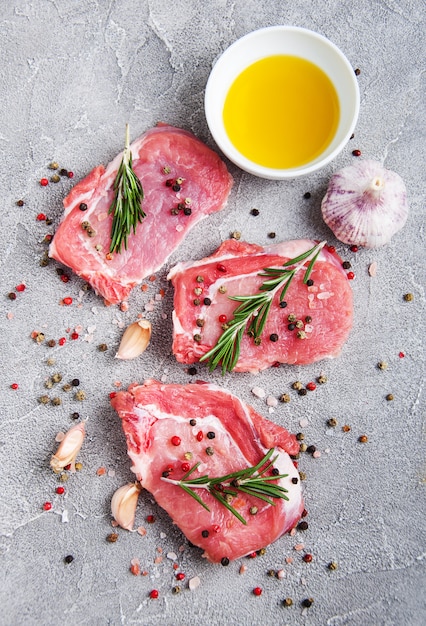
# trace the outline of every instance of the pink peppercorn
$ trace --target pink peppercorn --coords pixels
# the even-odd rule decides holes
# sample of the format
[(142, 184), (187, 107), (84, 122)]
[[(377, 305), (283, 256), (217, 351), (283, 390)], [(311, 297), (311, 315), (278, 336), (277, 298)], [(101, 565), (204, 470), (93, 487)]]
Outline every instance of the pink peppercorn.
[(63, 299), (63, 303), (68, 306), (72, 304), (73, 301), (71, 297), (66, 297)]
[(203, 439), (203, 435), (202, 431), (199, 431), (196, 436), (197, 441), (202, 441)]
[(175, 446), (179, 446), (181, 443), (181, 438), (177, 436), (173, 436), (171, 439), (171, 443)]
[(22, 284), (17, 285), (15, 289), (16, 289), (17, 292), (23, 292), (26, 288), (25, 284), (20, 283)]
[(56, 493), (60, 495), (64, 494), (65, 490), (65, 488), (61, 486), (58, 486), (56, 489)]
[(359, 249), (357, 245), (351, 245), (350, 248), (351, 251), (354, 252), (358, 252)]
[(227, 319), (226, 315), (223, 314), (219, 316), (219, 319), (218, 317), (220, 323), (224, 323), (228, 320)]
[(148, 515), (146, 518), (147, 523), (150, 523), (151, 524), (155, 522), (155, 516), (151, 514), (152, 515)]
[(16, 390), (20, 387), (19, 386), (17, 383), (13, 383), (10, 385), (11, 389)]
[(109, 396), (111, 400), (112, 399), (115, 398), (117, 394), (117, 393), (113, 391), (114, 392), (110, 392)]
[(46, 219), (46, 215), (43, 213), (39, 213), (36, 218), (37, 221), (45, 221)]
[(66, 339), (65, 337), (61, 337), (58, 341), (58, 343), (61, 347), (62, 346), (66, 343)]
[(176, 574), (176, 579), (181, 581), (185, 579), (185, 574), (182, 572), (180, 572)]
[(303, 561), (307, 563), (308, 563), (312, 562), (313, 558), (312, 554), (311, 554), (308, 553), (303, 556)]
[(159, 593), (158, 590), (154, 589), (150, 592), (150, 598), (153, 599), (157, 599), (159, 597)]
[(48, 179), (47, 178), (44, 178), (40, 179), (40, 185), (44, 187), (48, 185), (49, 183)]
[(355, 274), (353, 272), (349, 272), (347, 273), (347, 277), (349, 280), (353, 280), (355, 278)]
[(316, 388), (316, 384), (313, 382), (309, 382), (306, 386), (307, 389), (311, 391), (314, 391)]
[(74, 173), (72, 171), (68, 171), (67, 175), (70, 179), (74, 177)]
[(43, 505), (43, 509), (44, 511), (48, 511), (52, 509), (52, 505), (51, 502), (45, 502)]
[(79, 338), (79, 334), (77, 332), (73, 332), (71, 335), (71, 339), (73, 340), (77, 340)]
[(253, 590), (253, 594), (256, 596), (260, 596), (262, 593), (262, 588), (260, 587), (255, 587)]
[(65, 283), (68, 283), (70, 279), (68, 278), (70, 277), (65, 274), (64, 274), (60, 276), (61, 281)]
[(224, 273), (227, 271), (226, 267), (222, 264), (218, 264), (217, 266), (217, 270)]
[(186, 473), (187, 472), (190, 470), (190, 464), (188, 463), (183, 463), (181, 466), (181, 470)]

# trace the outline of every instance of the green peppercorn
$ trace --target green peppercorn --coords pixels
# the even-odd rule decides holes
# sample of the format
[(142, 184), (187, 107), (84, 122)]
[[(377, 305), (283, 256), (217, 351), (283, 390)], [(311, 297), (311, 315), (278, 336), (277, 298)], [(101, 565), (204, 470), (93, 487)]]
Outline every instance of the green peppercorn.
[(61, 382), (62, 378), (62, 375), (59, 373), (55, 373), (52, 377), (52, 381), (55, 383), (57, 383)]
[(389, 401), (393, 401), (394, 399), (394, 395), (392, 394), (387, 394), (386, 396), (386, 400)]
[(337, 426), (338, 422), (337, 421), (334, 417), (327, 419), (327, 424), (329, 427), (333, 427)]
[(327, 566), (329, 570), (333, 571), (337, 569), (338, 568), (338, 564), (334, 561), (331, 561)]
[(98, 345), (98, 349), (100, 352), (104, 352), (108, 350), (107, 344), (103, 343), (102, 343)]
[(307, 449), (307, 444), (303, 443), (301, 444), (300, 445), (300, 452), (305, 452)]
[(249, 513), (252, 515), (256, 515), (258, 511), (258, 507), (254, 506), (252, 506), (251, 508), (250, 506)]
[(281, 402), (286, 403), (290, 402), (290, 395), (286, 393), (282, 394), (279, 398)]
[(292, 384), (292, 388), (296, 390), (299, 390), (303, 388), (303, 386), (301, 382), (300, 381), (296, 381)]
[(58, 406), (62, 404), (61, 398), (57, 397), (53, 397), (51, 401), (51, 402), (54, 406)]
[(414, 297), (412, 293), (408, 293), (403, 296), (404, 301), (410, 302), (411, 301), (415, 298)]
[(51, 176), (50, 181), (54, 183), (58, 183), (60, 180), (60, 176), (57, 174), (53, 174), (55, 175)]
[(214, 448), (212, 447), (207, 447), (205, 451), (208, 456), (213, 456), (214, 454)]
[(80, 401), (84, 401), (86, 398), (86, 393), (82, 390), (80, 390), (76, 392), (75, 396), (74, 396), (76, 400)]
[(283, 601), (283, 606), (284, 606), (288, 607), (293, 605), (293, 601), (290, 597), (286, 597)]
[(40, 397), (39, 398), (39, 402), (42, 404), (47, 404), (51, 401), (50, 400), (49, 396), (45, 395), (44, 395)]

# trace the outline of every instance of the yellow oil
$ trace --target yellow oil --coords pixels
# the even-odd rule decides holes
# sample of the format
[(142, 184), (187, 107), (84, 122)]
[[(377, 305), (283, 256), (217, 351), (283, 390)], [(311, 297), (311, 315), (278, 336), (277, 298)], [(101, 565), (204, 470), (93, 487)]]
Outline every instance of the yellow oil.
[(224, 125), (230, 141), (239, 152), (253, 162), (265, 167), (282, 169), (293, 168), (309, 163), (322, 153), (332, 141), (339, 122), (339, 102), (336, 90), (328, 76), (313, 63), (299, 57), (288, 55), (274, 55), (260, 60), (247, 67), (235, 80), (231, 86), (225, 100), (223, 112)]

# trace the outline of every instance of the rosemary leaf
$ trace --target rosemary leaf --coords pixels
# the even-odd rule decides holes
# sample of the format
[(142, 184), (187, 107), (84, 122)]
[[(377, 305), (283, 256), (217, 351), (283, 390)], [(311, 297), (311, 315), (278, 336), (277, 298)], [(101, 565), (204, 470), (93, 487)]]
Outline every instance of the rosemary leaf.
[[(245, 331), (254, 340), (255, 344), (260, 344), (262, 334), (266, 325), (275, 295), (279, 292), (279, 302), (283, 301), (295, 275), (299, 271), (305, 269), (303, 284), (307, 283), (320, 253), (327, 242), (323, 241), (300, 255), (286, 262), (280, 267), (265, 268), (257, 275), (268, 278), (260, 285), (258, 294), (246, 295), (227, 296), (232, 300), (240, 303), (233, 312), (233, 318), (228, 322), (228, 326), (223, 332), (214, 346), (200, 358), (200, 362), (208, 361), (209, 370), (213, 371), (220, 363), (222, 366), (222, 374), (233, 370), (237, 364), (240, 353), (242, 339)], [(305, 263), (309, 258), (309, 264), (305, 268)]]
[(114, 191), (114, 198), (109, 209), (108, 213), (113, 215), (113, 219), (111, 229), (111, 234), (110, 253), (116, 252), (121, 253), (123, 245), (126, 250), (128, 245), (128, 238), (131, 233), (135, 234), (138, 223), (142, 223), (143, 219), (146, 215), (141, 206), (144, 196), (142, 185), (139, 179), (136, 175), (132, 167), (132, 153), (130, 149), (129, 126), (127, 123), (126, 128), (125, 146), (122, 160), (117, 172), (113, 187)]

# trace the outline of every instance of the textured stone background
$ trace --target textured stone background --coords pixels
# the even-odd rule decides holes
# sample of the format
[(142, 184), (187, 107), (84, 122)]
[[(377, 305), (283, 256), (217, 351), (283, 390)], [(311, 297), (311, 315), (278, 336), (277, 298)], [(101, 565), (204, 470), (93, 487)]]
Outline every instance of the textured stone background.
[[(298, 0), (275, 2), (263, 0), (84, 0), (12, 0), (0, 3), (1, 68), (0, 186), (2, 190), (0, 269), (1, 284), (0, 505), (0, 623), (6, 625), (174, 625), (235, 624), (420, 625), (426, 622), (424, 561), (425, 557), (424, 356), (422, 341), (424, 321), (424, 61), (424, 3), (419, 0)], [(200, 366), (199, 376), (225, 386), (272, 419), (305, 436), (323, 453), (318, 460), (304, 454), (299, 467), (306, 472), (305, 493), (309, 530), (280, 539), (260, 558), (245, 561), (247, 573), (239, 575), (240, 561), (225, 567), (206, 564), (145, 493), (137, 511), (137, 526), (151, 513), (157, 518), (145, 537), (122, 531), (115, 545), (104, 541), (111, 528), (109, 501), (115, 489), (132, 478), (119, 422), (107, 399), (117, 380), (124, 386), (151, 376), (182, 384), (191, 378), (171, 354), (172, 291), (164, 277), (176, 261), (210, 254), (235, 229), (247, 240), (265, 245), (272, 230), (280, 240), (302, 237), (326, 238), (354, 268), (355, 325), (339, 359), (305, 367), (281, 367), (257, 375), (210, 375)], [(333, 164), (304, 180), (274, 183), (246, 175), (230, 164), (235, 183), (227, 208), (197, 226), (147, 291), (134, 290), (127, 314), (107, 307), (74, 276), (67, 285), (59, 280), (56, 263), (40, 268), (44, 236), (60, 222), (62, 197), (97, 163), (106, 163), (122, 149), (124, 123), (130, 121), (133, 138), (161, 120), (190, 129), (214, 148), (203, 113), (203, 93), (212, 63), (231, 42), (258, 27), (286, 23), (310, 28), (330, 38), (360, 70), (361, 111), (355, 137)], [(320, 218), (320, 202), (332, 172), (353, 161), (352, 148), (396, 171), (407, 181), (411, 211), (406, 227), (383, 249), (354, 254), (336, 240)], [(48, 465), (58, 431), (69, 429), (73, 410), (87, 420), (88, 435), (80, 456), (84, 469), (68, 481), (66, 498), (54, 495), (57, 482)], [(167, 296), (148, 314), (156, 332), (145, 356), (133, 362), (116, 362), (113, 358), (124, 324), (130, 323), (163, 286)], [(250, 394), (255, 384), (275, 396), (289, 390), (293, 380), (314, 380), (323, 370), (330, 381), (302, 399), (296, 395), (269, 415), (266, 403)], [(41, 406), (36, 399), (45, 392), (44, 380), (57, 370), (67, 381), (78, 376), (88, 399), (81, 404), (59, 389), (62, 406)], [(174, 597), (172, 561), (155, 562), (159, 550), (178, 553), (178, 563), (188, 578), (200, 576), (201, 586)], [(53, 159), (76, 174), (73, 179), (41, 189), (38, 182)], [(81, 324), (80, 339), (51, 349), (30, 340), (33, 329), (57, 339)], [(131, 558), (138, 557), (149, 575), (137, 578), (128, 573)], [(315, 558), (306, 565), (293, 546), (302, 541)], [(6, 294), (23, 281), (28, 288), (11, 303)], [(284, 569), (287, 577), (281, 581), (266, 576), (269, 569)], [(76, 301), (72, 307), (59, 307), (59, 300), (69, 294)], [(35, 219), (43, 211), (54, 221), (51, 227)], [(331, 432), (325, 421), (334, 415), (340, 424)], [(316, 600), (308, 611), (299, 604), (307, 596)], [(293, 597), (294, 605), (286, 610), (280, 603), (285, 596)], [(147, 597), (154, 586), (161, 594), (156, 602)], [(369, 277), (367, 269), (376, 260), (377, 277)], [(380, 359), (390, 363), (386, 372), (376, 369)], [(45, 500), (53, 501), (52, 512), (41, 511)], [(95, 347), (103, 341), (110, 347), (103, 355)], [(338, 561), (338, 571), (326, 570), (330, 560)], [(265, 590), (260, 598), (251, 593), (258, 584)], [(45, 365), (48, 355), (57, 358), (54, 368)], [(358, 435), (366, 433), (369, 444), (358, 444)], [(406, 292), (414, 293), (413, 303), (402, 301)], [(74, 562), (65, 566), (63, 557), (72, 553)], [(254, 206), (261, 210), (257, 219), (249, 214)], [(104, 477), (95, 473), (102, 465), (108, 470)], [(349, 434), (340, 430), (344, 423), (352, 425)], [(70, 521), (60, 521), (65, 509)], [(384, 399), (393, 392), (393, 403)]]

